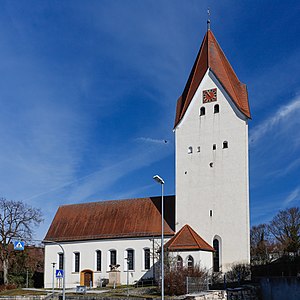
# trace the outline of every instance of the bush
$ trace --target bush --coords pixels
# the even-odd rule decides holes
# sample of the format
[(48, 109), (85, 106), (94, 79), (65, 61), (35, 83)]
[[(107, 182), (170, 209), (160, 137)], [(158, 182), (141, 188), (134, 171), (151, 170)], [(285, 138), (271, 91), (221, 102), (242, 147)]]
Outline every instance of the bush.
[(177, 268), (169, 268), (171, 269), (165, 271), (165, 282), (164, 280), (165, 288), (165, 293), (169, 295), (181, 295), (186, 294), (186, 277), (194, 277), (203, 278), (203, 280), (207, 278), (207, 271), (203, 269), (202, 269), (197, 265), (192, 268), (183, 267), (179, 269)]
[(1, 285), (0, 286), (0, 292), (7, 290), (10, 290), (15, 289), (18, 287), (14, 284), (10, 284), (4, 285), (5, 284)]
[(252, 279), (251, 278), (251, 272), (250, 265), (248, 264), (237, 264), (232, 266), (231, 270), (225, 273), (227, 283), (228, 282), (241, 282)]

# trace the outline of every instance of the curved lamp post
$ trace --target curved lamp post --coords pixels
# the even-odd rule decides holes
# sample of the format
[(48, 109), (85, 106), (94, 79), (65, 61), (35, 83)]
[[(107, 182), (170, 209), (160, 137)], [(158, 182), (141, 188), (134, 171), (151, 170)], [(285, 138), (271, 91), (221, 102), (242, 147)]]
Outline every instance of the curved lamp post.
[(152, 176), (155, 181), (161, 185), (161, 217), (162, 215), (161, 222), (161, 299), (163, 300), (164, 298), (164, 200), (164, 186), (165, 182), (164, 181), (159, 175)]
[(58, 242), (47, 240), (42, 240), (42, 243), (50, 243), (58, 245), (61, 249), (63, 253), (63, 290), (62, 297), (63, 295), (63, 300), (65, 300), (65, 251), (61, 244)]

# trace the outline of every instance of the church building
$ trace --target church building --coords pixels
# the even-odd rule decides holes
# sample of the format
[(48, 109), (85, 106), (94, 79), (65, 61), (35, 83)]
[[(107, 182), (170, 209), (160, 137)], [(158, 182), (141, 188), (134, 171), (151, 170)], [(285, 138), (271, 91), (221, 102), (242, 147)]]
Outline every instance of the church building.
[[(234, 263), (248, 263), (250, 259), (249, 220), (248, 138), (248, 121), (251, 117), (246, 86), (238, 78), (210, 29), (206, 33), (182, 94), (177, 101), (175, 123), (173, 128), (175, 135), (176, 195), (164, 197), (164, 220), (165, 250), (176, 259), (177, 266), (186, 266), (191, 267), (197, 264), (211, 272), (226, 272)], [(53, 274), (52, 263), (56, 263), (55, 269), (64, 269), (66, 288), (84, 285), (91, 287), (101, 286), (102, 279), (109, 279), (112, 271), (116, 274), (115, 283), (132, 284), (141, 279), (158, 278), (159, 272), (155, 266), (159, 265), (159, 254), (161, 234), (161, 197), (146, 197), (146, 198), (106, 201), (60, 206), (45, 237), (45, 269), (44, 286), (48, 288), (52, 287)], [(60, 284), (58, 279), (55, 286)]]

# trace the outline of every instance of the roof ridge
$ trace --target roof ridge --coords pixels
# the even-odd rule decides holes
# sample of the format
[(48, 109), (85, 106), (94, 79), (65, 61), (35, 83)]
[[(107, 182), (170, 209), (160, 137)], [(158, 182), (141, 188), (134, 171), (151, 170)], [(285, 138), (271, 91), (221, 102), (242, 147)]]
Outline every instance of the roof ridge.
[[(217, 51), (221, 53), (227, 61), (229, 66), (229, 67), (233, 73), (235, 77), (238, 81), (240, 84), (240, 82), (237, 76), (227, 58), (224, 52), (220, 46), (218, 42), (212, 33), (213, 38), (216, 43), (217, 49)], [(221, 62), (224, 69), (229, 82), (236, 98), (238, 101), (238, 95), (237, 97), (236, 91), (233, 86), (232, 81), (231, 81), (227, 71), (227, 66), (225, 66), (224, 62), (221, 58)], [(220, 81), (219, 78), (218, 80)]]
[(195, 242), (198, 246), (199, 247), (201, 247), (199, 243), (197, 238), (195, 237), (197, 237), (197, 233), (192, 229), (194, 228), (192, 228), (187, 224), (189, 230)]

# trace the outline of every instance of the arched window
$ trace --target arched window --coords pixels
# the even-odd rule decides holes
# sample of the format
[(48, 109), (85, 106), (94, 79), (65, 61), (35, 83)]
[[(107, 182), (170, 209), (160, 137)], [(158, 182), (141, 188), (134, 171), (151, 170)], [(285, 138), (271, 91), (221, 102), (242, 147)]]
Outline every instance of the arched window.
[(223, 149), (229, 148), (228, 147), (228, 143), (229, 142), (225, 141), (223, 143)]
[(214, 113), (219, 113), (219, 105), (217, 104), (215, 105), (214, 106)]
[(181, 256), (177, 256), (177, 262), (176, 263), (177, 269), (182, 269), (183, 265), (183, 260)]
[(127, 262), (128, 268), (126, 269), (130, 271), (134, 270), (134, 250), (132, 249), (128, 249), (127, 252)]
[(206, 115), (205, 114), (205, 107), (201, 107), (200, 110), (200, 116)]
[(215, 272), (219, 272), (220, 270), (220, 247), (218, 239), (214, 239), (213, 242), (213, 247), (215, 250), (214, 254), (213, 255), (213, 271)]
[(188, 269), (190, 269), (194, 267), (194, 260), (192, 256), (190, 254), (187, 259), (187, 263)]
[(74, 272), (79, 272), (80, 266), (80, 253), (78, 252), (74, 252)]
[(115, 250), (110, 250), (110, 265), (114, 266), (117, 265), (117, 251)]
[(150, 268), (150, 250), (151, 249), (148, 248), (144, 249), (144, 266), (145, 270), (149, 270)]
[(64, 269), (64, 263), (63, 265), (64, 261), (64, 254), (62, 253), (58, 253), (58, 265), (59, 269)]
[(98, 250), (96, 252), (96, 271), (101, 271), (101, 252), (102, 251)]
[(192, 154), (193, 153), (193, 149), (190, 145), (190, 147), (188, 147), (188, 154)]

